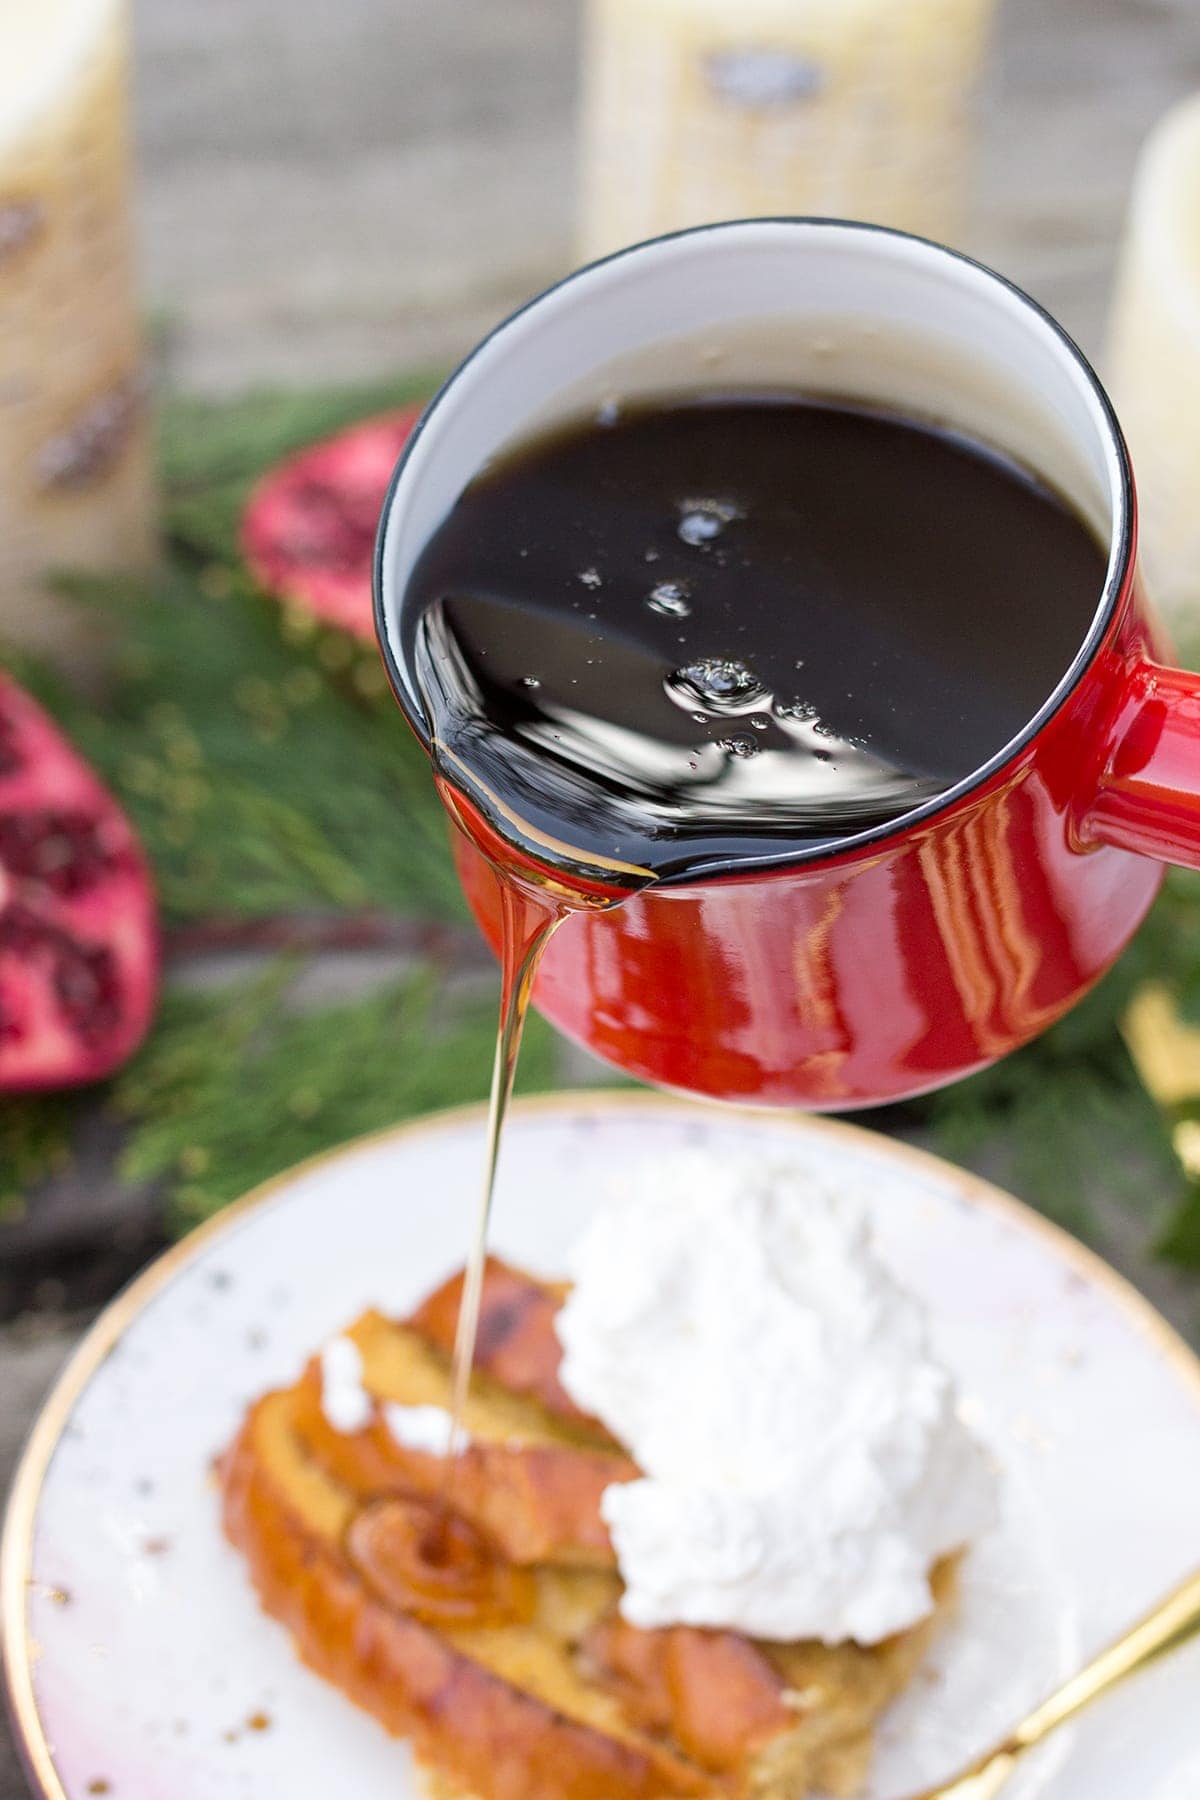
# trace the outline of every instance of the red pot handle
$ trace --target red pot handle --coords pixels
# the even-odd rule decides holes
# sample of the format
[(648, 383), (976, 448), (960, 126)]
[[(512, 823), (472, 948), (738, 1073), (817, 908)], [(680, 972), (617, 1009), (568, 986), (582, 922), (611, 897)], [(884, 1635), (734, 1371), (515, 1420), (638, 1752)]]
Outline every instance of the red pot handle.
[(1200, 869), (1200, 675), (1146, 661), (1133, 666), (1114, 723), (1114, 743), (1081, 831), (1085, 840), (1104, 842), (1180, 866)]

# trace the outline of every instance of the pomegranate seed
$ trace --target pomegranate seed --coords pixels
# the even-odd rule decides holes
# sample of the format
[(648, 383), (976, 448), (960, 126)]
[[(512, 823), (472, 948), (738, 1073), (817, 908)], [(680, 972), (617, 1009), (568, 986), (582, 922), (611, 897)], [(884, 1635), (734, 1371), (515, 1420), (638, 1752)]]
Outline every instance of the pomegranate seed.
[(12, 876), (47, 887), (59, 897), (74, 898), (88, 892), (120, 865), (102, 838), (99, 820), (79, 811), (47, 810), (0, 815), (0, 865)]

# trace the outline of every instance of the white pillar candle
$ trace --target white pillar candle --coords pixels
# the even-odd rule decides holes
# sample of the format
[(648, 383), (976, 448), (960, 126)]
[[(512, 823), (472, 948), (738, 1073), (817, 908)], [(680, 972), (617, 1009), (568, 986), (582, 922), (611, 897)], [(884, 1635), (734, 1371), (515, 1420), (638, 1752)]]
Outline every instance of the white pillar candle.
[(125, 0), (14, 0), (0, 7), (0, 636), (61, 650), (73, 639), (69, 613), (52, 599), (44, 577), (56, 570), (78, 567), (99, 570), (143, 565), (153, 551), (150, 452), (134, 281), (128, 131), (128, 20)]
[(1200, 638), (1200, 95), (1170, 112), (1151, 135), (1138, 167), (1117, 282), (1107, 360), (1111, 390), (1130, 445), (1141, 504), (1142, 564), (1150, 593), (1183, 634)]
[(888, 224), (946, 241), (956, 237), (969, 140), (969, 103), (993, 0), (590, 0), (584, 59), (581, 241), (588, 258), (664, 231), (721, 218), (790, 214), (842, 216)]

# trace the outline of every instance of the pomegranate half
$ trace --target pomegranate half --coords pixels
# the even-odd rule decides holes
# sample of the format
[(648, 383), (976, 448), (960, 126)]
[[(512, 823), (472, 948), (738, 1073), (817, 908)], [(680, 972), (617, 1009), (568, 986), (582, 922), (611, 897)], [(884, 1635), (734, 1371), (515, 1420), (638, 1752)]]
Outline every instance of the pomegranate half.
[(158, 933), (151, 877), (135, 833), (112, 797), (38, 704), (10, 678), (0, 673), (0, 1091), (48, 1090), (96, 1080), (110, 1073), (138, 1046), (149, 1025), (157, 989)]
[(374, 643), (371, 584), (374, 539), (392, 469), (421, 412), (418, 406), (371, 418), (289, 457), (264, 476), (251, 493), (242, 519), (241, 550), (257, 583), (268, 592), (307, 611), (322, 621)]

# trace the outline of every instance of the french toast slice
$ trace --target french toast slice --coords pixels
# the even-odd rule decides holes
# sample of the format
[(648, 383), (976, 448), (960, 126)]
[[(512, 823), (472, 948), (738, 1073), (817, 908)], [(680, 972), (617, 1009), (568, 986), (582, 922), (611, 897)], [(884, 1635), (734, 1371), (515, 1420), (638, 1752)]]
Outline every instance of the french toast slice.
[(353, 1557), (347, 1538), (359, 1510), (358, 1501), (308, 1456), (294, 1422), (294, 1390), (269, 1394), (254, 1406), (221, 1468), (226, 1531), (246, 1556), (263, 1607), (287, 1627), (303, 1660), (380, 1720), (389, 1731), (411, 1740), (418, 1757), (482, 1800), (528, 1800), (569, 1794), (573, 1800), (665, 1800), (666, 1796), (710, 1794), (706, 1772), (625, 1718), (619, 1702), (581, 1676), (568, 1649), (569, 1635), (581, 1620), (561, 1617), (563, 1611), (590, 1615), (611, 1603), (613, 1576), (579, 1573), (574, 1584), (600, 1584), (595, 1595), (581, 1587), (563, 1603), (550, 1576), (528, 1621), (498, 1626), (438, 1628), (388, 1603)]
[[(610, 1446), (614, 1443), (604, 1427), (581, 1410), (562, 1386), (559, 1376), (561, 1356), (553, 1321), (568, 1292), (567, 1284), (542, 1281), (489, 1255), (485, 1268), (473, 1368), (494, 1380), (510, 1394), (537, 1401), (556, 1418), (584, 1425)], [(447, 1358), (452, 1355), (466, 1272), (460, 1270), (429, 1295), (408, 1320), (412, 1329)]]
[[(550, 1563), (613, 1568), (615, 1558), (598, 1508), (605, 1487), (637, 1476), (637, 1468), (607, 1436), (558, 1417), (520, 1395), (507, 1392), (484, 1371), (476, 1371), (464, 1420), (467, 1441), (453, 1471), (455, 1508), (497, 1540), (507, 1559), (521, 1564)], [(328, 1423), (321, 1405), (321, 1372), (316, 1360), (308, 1366), (297, 1390), (297, 1424), (314, 1457), (360, 1499), (397, 1488), (421, 1494), (441, 1493), (446, 1476), (443, 1457), (400, 1444), (386, 1426), (387, 1405), (433, 1405), (447, 1411), (451, 1403), (450, 1365), (414, 1331), (370, 1311), (346, 1333), (362, 1356), (364, 1386), (377, 1403), (372, 1421), (361, 1432), (341, 1434)]]
[[(621, 1584), (598, 1507), (604, 1487), (638, 1472), (608, 1434), (576, 1408), (561, 1387), (554, 1316), (563, 1292), (492, 1260), (484, 1284), (480, 1348), (466, 1416), (467, 1446), (454, 1463), (446, 1513), (446, 1460), (405, 1446), (388, 1429), (386, 1407), (448, 1404), (457, 1277), (401, 1324), (369, 1312), (351, 1328), (374, 1413), (363, 1431), (339, 1433), (325, 1416), (316, 1361), (294, 1386), (257, 1401), (220, 1465), (226, 1533), (246, 1557), (264, 1609), (287, 1626), (303, 1659), (395, 1734), (408, 1738), (445, 1793), (494, 1800), (668, 1800), (677, 1794), (796, 1800), (814, 1791), (852, 1795), (865, 1776), (876, 1717), (910, 1681), (953, 1594), (953, 1563), (935, 1571), (936, 1613), (921, 1626), (879, 1645), (776, 1644), (689, 1626), (643, 1632), (620, 1615)], [(442, 1581), (430, 1533), (445, 1530), (465, 1559)]]

